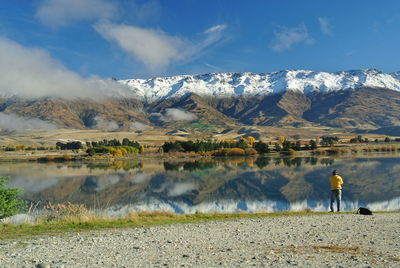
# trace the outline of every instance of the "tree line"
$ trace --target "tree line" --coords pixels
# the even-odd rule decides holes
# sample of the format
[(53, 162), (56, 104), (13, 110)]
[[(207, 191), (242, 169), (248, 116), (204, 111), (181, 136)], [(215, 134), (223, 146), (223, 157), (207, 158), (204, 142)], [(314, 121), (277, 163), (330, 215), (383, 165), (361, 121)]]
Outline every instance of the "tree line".
[(115, 157), (121, 157), (130, 154), (136, 154), (144, 152), (144, 146), (139, 143), (135, 141), (124, 138), (122, 142), (117, 139), (98, 141), (86, 142), (87, 149), (86, 152), (89, 156), (93, 156), (97, 154), (109, 154)]
[[(124, 156), (128, 154), (135, 154), (143, 152), (144, 148), (142, 144), (141, 146), (138, 142), (125, 138), (121, 141), (117, 139), (112, 139), (110, 140), (104, 139), (100, 141), (87, 141), (85, 145), (87, 149), (86, 152), (89, 156), (93, 156), (97, 154), (109, 154), (115, 157), (119, 157)], [(76, 150), (84, 148), (83, 144), (79, 141), (65, 142), (67, 143), (59, 142), (56, 143), (56, 148), (60, 150)]]

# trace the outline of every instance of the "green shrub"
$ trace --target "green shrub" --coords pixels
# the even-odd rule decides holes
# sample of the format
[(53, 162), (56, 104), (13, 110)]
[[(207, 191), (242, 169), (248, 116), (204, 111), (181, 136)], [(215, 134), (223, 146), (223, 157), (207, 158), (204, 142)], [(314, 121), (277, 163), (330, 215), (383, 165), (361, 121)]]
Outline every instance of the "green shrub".
[(5, 188), (5, 185), (9, 178), (5, 177), (0, 177), (0, 219), (6, 218), (11, 216), (15, 214), (21, 209), (23, 205), (23, 201), (19, 200), (20, 189), (12, 188)]

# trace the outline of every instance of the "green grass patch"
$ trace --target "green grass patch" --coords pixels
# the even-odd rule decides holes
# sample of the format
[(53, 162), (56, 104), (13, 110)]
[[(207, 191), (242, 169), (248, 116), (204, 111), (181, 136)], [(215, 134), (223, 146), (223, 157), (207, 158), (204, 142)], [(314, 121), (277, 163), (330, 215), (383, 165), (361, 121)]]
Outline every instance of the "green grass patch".
[(214, 125), (208, 124), (206, 123), (196, 122), (189, 125), (191, 126), (191, 127), (196, 129), (200, 131), (215, 131), (215, 129), (216, 129)]

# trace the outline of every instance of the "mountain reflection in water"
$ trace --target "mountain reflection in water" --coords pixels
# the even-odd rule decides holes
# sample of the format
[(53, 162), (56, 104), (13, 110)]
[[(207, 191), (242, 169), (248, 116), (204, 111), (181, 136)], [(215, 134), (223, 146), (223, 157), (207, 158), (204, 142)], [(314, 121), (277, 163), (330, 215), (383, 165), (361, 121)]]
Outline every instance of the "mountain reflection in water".
[(88, 208), (109, 210), (122, 215), (132, 210), (145, 210), (149, 211), (160, 210), (179, 213), (210, 212), (264, 211), (301, 210), (309, 208), (316, 211), (327, 211), (330, 191), (328, 179), (333, 169), (337, 169), (344, 178), (343, 203), (344, 210), (353, 210), (361, 206), (368, 206), (375, 210), (400, 210), (400, 165), (399, 158), (395, 156), (375, 156), (366, 158), (334, 158), (296, 157), (292, 158), (270, 157), (248, 158), (228, 158), (184, 161), (174, 160), (166, 161), (144, 160), (139, 162), (125, 161), (116, 161), (100, 163), (0, 163), (0, 176), (10, 176), (9, 187), (16, 187), (24, 189), (23, 198), (31, 202), (74, 203), (85, 204)]

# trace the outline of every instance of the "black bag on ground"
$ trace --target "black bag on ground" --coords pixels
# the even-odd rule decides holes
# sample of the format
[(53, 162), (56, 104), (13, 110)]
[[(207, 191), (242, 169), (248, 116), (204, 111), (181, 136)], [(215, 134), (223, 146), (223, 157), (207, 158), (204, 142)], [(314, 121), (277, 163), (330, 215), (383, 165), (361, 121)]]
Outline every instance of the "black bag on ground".
[(357, 214), (366, 215), (372, 215), (372, 211), (367, 208), (361, 207), (359, 207), (358, 211), (357, 209)]

